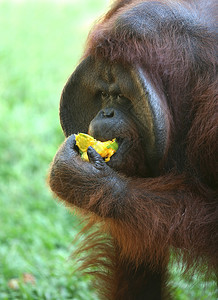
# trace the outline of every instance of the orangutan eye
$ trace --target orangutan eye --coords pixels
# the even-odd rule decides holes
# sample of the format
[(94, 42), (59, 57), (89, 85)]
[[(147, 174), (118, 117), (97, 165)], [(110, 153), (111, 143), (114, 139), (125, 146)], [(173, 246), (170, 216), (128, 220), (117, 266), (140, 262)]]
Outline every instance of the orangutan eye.
[(124, 95), (122, 94), (118, 94), (116, 97), (118, 103), (122, 103), (125, 99)]
[(109, 94), (103, 91), (101, 93), (102, 97), (104, 97), (104, 98), (109, 96)]

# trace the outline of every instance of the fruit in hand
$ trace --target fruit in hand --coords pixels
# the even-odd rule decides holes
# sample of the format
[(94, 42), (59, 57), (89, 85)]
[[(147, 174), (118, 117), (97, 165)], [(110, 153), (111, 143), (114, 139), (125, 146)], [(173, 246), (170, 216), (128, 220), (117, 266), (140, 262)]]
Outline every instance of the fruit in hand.
[(113, 154), (118, 150), (118, 144), (115, 139), (103, 142), (99, 141), (95, 139), (91, 136), (87, 134), (81, 133), (75, 135), (76, 143), (77, 147), (78, 146), (81, 157), (84, 161), (89, 161), (88, 155), (87, 154), (87, 150), (90, 145), (92, 147), (104, 158), (105, 162), (108, 162)]

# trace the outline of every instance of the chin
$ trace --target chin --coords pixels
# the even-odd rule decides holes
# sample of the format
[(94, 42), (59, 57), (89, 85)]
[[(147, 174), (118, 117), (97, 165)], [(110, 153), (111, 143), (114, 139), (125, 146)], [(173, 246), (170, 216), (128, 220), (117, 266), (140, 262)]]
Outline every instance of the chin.
[(117, 138), (119, 148), (118, 148), (117, 152), (113, 155), (108, 163), (107, 163), (109, 167), (110, 167), (116, 171), (130, 177), (136, 176), (147, 177), (149, 176), (149, 170), (145, 163), (146, 159), (141, 149), (142, 147), (140, 144), (135, 141), (128, 138)]

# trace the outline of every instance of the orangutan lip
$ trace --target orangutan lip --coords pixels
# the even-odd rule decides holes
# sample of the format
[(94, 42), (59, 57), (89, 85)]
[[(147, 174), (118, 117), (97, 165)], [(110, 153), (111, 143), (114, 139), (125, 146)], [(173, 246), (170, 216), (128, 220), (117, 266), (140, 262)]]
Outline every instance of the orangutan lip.
[(118, 144), (118, 150), (117, 150), (118, 152), (119, 148), (123, 142), (124, 139), (119, 137), (115, 139), (117, 140), (116, 141)]
[[(101, 142), (105, 142), (111, 140), (111, 141), (115, 138), (113, 137), (101, 137), (93, 135), (93, 137), (97, 140)], [(115, 140), (118, 144), (119, 147), (122, 143), (124, 139), (125, 138), (117, 137), (116, 136)]]
[(116, 141), (118, 144), (118, 149), (111, 157), (112, 162), (114, 157), (115, 158), (119, 152), (121, 146), (124, 140), (123, 138), (118, 137), (117, 139), (116, 137)]

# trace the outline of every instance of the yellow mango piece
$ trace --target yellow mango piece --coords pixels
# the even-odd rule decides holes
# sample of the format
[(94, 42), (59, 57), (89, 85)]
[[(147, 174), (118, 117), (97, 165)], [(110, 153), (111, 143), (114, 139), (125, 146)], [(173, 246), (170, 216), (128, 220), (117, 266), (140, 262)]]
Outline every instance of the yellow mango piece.
[(95, 140), (94, 138), (87, 134), (81, 133), (78, 134), (74, 136), (76, 136), (76, 144), (81, 151), (83, 152), (87, 152), (88, 147), (93, 145)]
[(89, 161), (87, 153), (87, 150), (89, 146), (93, 147), (105, 160), (105, 162), (108, 162), (113, 154), (117, 151), (118, 147), (118, 142), (117, 144), (116, 139), (114, 139), (110, 141), (102, 142), (94, 139), (94, 138), (87, 134), (81, 133), (80, 133), (76, 135), (75, 134), (76, 144), (78, 146), (81, 156), (82, 159), (86, 161)]

